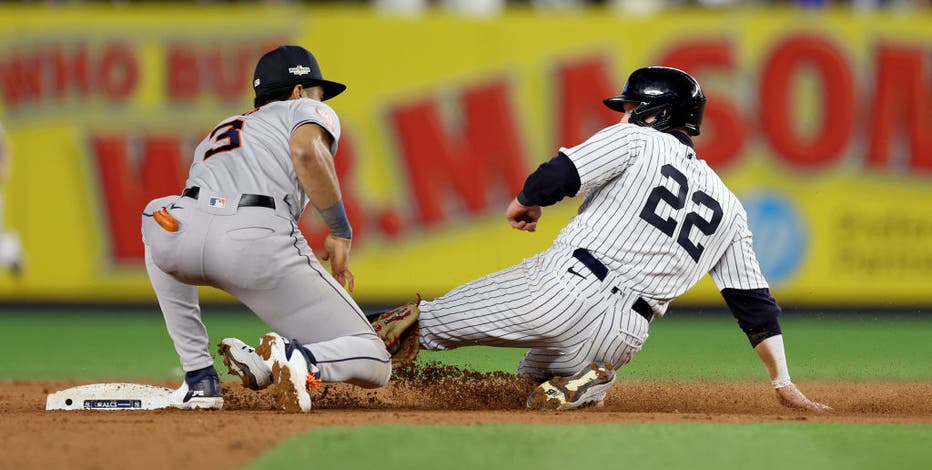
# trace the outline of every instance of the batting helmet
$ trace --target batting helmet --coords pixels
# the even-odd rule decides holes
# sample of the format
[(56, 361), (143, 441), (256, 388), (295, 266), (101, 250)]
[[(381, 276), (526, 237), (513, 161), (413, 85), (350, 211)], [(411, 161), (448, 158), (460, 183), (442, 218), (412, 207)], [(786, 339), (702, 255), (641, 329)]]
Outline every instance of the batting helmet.
[[(673, 128), (685, 128), (691, 136), (699, 135), (706, 99), (697, 81), (687, 73), (675, 68), (656, 66), (639, 68), (631, 74), (619, 95), (603, 100), (604, 104), (615, 111), (624, 112), (624, 103), (631, 102), (641, 104), (632, 112), (629, 122), (636, 125), (653, 128), (662, 131)], [(655, 116), (655, 121), (648, 123), (644, 120), (651, 116)]]

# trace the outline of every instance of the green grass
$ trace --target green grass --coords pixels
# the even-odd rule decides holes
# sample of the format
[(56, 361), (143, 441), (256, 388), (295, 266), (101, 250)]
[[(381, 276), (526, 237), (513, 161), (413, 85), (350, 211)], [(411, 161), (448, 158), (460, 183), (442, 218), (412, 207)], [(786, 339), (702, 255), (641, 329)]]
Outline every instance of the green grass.
[(309, 462), (316, 468), (363, 469), (444, 469), (507, 468), (511, 470), (534, 470), (578, 468), (696, 469), (820, 469), (926, 469), (932, 454), (927, 443), (932, 442), (932, 425), (874, 425), (811, 423), (712, 424), (702, 423), (672, 424), (579, 425), (561, 426), (482, 425), (464, 426), (376, 426), (357, 428), (327, 427), (313, 429), (284, 441), (247, 467), (252, 469), (303, 466)]
[[(800, 380), (906, 381), (932, 379), (932, 342), (928, 339), (932, 328), (932, 317), (881, 315), (876, 316), (856, 315), (810, 316), (793, 314), (785, 316), (781, 321), (790, 369), (793, 377)], [(766, 373), (746, 337), (729, 313), (671, 315), (652, 324), (649, 337), (643, 349), (622, 371), (625, 378), (639, 380), (685, 380), (698, 379), (721, 380), (766, 380)], [(500, 370), (513, 371), (525, 349), (463, 348), (458, 350), (437, 352), (421, 351), (422, 360), (437, 360), (484, 370)]]
[[(927, 468), (932, 456), (932, 425), (875, 425), (797, 422), (741, 424), (675, 423), (558, 426), (528, 425), (319, 427), (280, 443), (248, 467), (252, 468), (280, 468), (285, 465), (348, 469), (474, 469), (478, 467), (519, 469), (611, 468), (718, 469), (728, 468), (779, 469), (820, 469)], [(107, 313), (4, 312), (0, 317), (4, 354), (0, 355), (0, 380), (78, 379), (177, 380), (183, 375), (157, 307), (145, 310)], [(796, 380), (932, 380), (932, 317), (885, 315), (793, 315), (782, 318), (791, 372)], [(725, 312), (674, 314), (654, 323), (644, 349), (623, 371), (623, 380), (766, 380), (762, 366), (733, 319)], [(471, 347), (447, 352), (422, 352), (421, 360), (436, 360), (477, 369), (513, 371), (525, 350)], [(248, 312), (207, 307), (203, 317), (214, 344), (227, 335), (254, 342), (268, 327)]]
[[(44, 312), (0, 315), (0, 329), (3, 333), (5, 354), (0, 355), (0, 379), (151, 379), (174, 379), (182, 376), (179, 359), (174, 350), (158, 308), (154, 307), (151, 311), (128, 311), (124, 313), (71, 313), (60, 315)], [(213, 345), (226, 336), (236, 336), (252, 342), (269, 330), (256, 316), (237, 311), (206, 313), (204, 317)], [(215, 354), (215, 345), (210, 351)]]
[[(178, 360), (156, 307), (142, 311), (55, 314), (51, 312), (3, 313), (0, 318), (5, 354), (0, 355), (0, 379), (173, 379), (181, 376)], [(791, 373), (796, 380), (932, 380), (932, 341), (927, 340), (932, 327), (932, 317), (885, 315), (853, 315), (811, 316), (795, 314), (784, 316), (782, 321)], [(653, 323), (645, 348), (623, 370), (624, 378), (638, 380), (660, 379), (763, 380), (767, 377), (745, 336), (728, 313), (674, 314)], [(469, 347), (451, 351), (421, 353), (421, 360), (436, 360), (477, 369), (514, 371), (524, 349)], [(255, 316), (243, 311), (207, 307), (203, 317), (214, 344), (227, 335), (254, 342), (268, 328)]]

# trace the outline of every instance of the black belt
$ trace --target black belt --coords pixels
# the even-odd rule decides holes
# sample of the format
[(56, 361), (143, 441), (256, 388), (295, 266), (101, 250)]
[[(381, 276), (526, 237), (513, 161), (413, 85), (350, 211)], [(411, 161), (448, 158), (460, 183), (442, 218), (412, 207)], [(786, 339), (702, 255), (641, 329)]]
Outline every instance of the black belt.
[[(249, 194), (243, 194), (239, 201), (238, 207), (263, 207), (272, 209), (276, 208), (274, 198), (265, 195)], [(187, 197), (197, 200), (199, 196), (200, 188), (195, 186), (184, 189), (180, 196)]]
[[(608, 273), (608, 268), (591, 254), (587, 249), (579, 248), (573, 251), (573, 257), (577, 259), (585, 265), (600, 281), (604, 281)], [(638, 297), (631, 307), (631, 309), (643, 317), (649, 322), (652, 320), (654, 314), (652, 309), (648, 303), (642, 298)], [(618, 287), (613, 287), (612, 294), (619, 291)]]

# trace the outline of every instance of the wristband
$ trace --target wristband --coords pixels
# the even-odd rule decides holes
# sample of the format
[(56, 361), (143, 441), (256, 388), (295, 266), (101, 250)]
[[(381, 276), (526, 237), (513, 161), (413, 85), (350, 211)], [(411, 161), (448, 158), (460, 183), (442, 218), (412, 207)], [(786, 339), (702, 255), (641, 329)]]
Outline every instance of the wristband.
[(352, 239), (352, 229), (346, 214), (342, 199), (327, 209), (317, 209), (333, 236), (341, 238)]
[(779, 377), (773, 381), (772, 379), (772, 384), (775, 389), (777, 389), (793, 384), (789, 376), (784, 377)]

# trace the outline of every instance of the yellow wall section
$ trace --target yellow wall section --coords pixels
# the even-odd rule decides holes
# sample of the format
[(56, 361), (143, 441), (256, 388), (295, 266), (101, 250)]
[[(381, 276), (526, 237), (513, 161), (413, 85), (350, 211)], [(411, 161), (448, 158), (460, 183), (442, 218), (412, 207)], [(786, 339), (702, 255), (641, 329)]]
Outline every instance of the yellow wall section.
[[(171, 104), (167, 98), (165, 54), (172, 40), (239, 44), (276, 37), (304, 45), (317, 54), (326, 77), (349, 84), (349, 92), (331, 102), (352, 137), (356, 156), (354, 178), (345, 182), (369, 210), (397, 206), (407, 217), (413, 211), (401, 154), (387, 117), (390, 107), (426, 97), (437, 97), (446, 108), (448, 124), (454, 122), (460, 92), (493, 79), (505, 79), (530, 169), (556, 153), (557, 105), (554, 67), (589, 57), (605, 57), (619, 89), (630, 70), (654, 62), (674, 45), (693, 38), (727, 38), (735, 50), (735, 71), (703, 74), (707, 91), (730, 98), (750, 121), (768, 104), (756, 101), (763, 59), (777, 41), (794, 31), (808, 31), (836, 42), (850, 64), (858, 97), (868, 100), (872, 92), (874, 47), (883, 40), (932, 49), (932, 18), (765, 10), (743, 10), (735, 13), (683, 12), (650, 18), (627, 18), (602, 11), (554, 15), (517, 10), (495, 19), (466, 19), (432, 13), (417, 19), (381, 17), (364, 9), (151, 6), (126, 8), (0, 7), (0, 61), (10, 60), (11, 53), (82, 36), (94, 47), (118, 37), (135, 46), (141, 73), (138, 89), (126, 103), (113, 105), (96, 96), (12, 107), (0, 96), (0, 120), (7, 129), (14, 153), (13, 178), (2, 190), (6, 198), (6, 225), (19, 231), (28, 254), (28, 269), (21, 280), (0, 272), (0, 300), (136, 301), (154, 298), (141, 265), (115, 265), (110, 258), (105, 212), (88, 140), (89, 132), (111, 130), (132, 134), (168, 129), (204, 132), (222, 118), (251, 108), (249, 77), (244, 77), (242, 100), (230, 103), (206, 95), (187, 105)], [(880, 172), (863, 167), (865, 142), (855, 135), (838, 163), (816, 171), (795, 169), (780, 159), (760, 136), (752, 132), (741, 156), (721, 174), (739, 196), (762, 191), (776, 193), (796, 206), (810, 241), (800, 265), (791, 276), (772, 285), (781, 303), (831, 306), (932, 304), (932, 175), (898, 166)], [(499, 201), (483, 215), (462, 214), (436, 228), (415, 227), (396, 240), (374, 234), (355, 248), (350, 262), (357, 279), (354, 297), (363, 302), (397, 302), (419, 293), (431, 297), (545, 249), (577, 208), (579, 199), (546, 209), (539, 232), (531, 234), (510, 230), (503, 219), (504, 202)], [(714, 286), (707, 279), (675, 305), (720, 304)], [(819, 95), (805, 83), (801, 106), (810, 108)], [(204, 288), (205, 300), (230, 300), (226, 295)], [(861, 132), (868, 127), (870, 115), (861, 113), (855, 125)]]

